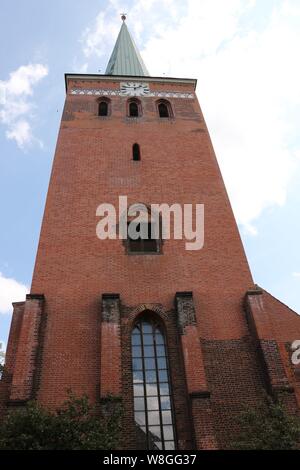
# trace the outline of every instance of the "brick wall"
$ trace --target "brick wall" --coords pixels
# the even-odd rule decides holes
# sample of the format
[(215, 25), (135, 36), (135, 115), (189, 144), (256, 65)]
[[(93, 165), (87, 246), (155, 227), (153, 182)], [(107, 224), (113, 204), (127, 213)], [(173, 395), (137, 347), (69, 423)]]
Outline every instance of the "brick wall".
[(256, 352), (255, 344), (250, 336), (246, 336), (240, 339), (212, 341), (208, 340), (201, 340), (204, 353), (205, 369), (207, 374), (209, 389), (211, 393), (211, 402), (214, 427), (219, 447), (224, 448), (230, 444), (238, 434), (239, 427), (236, 419), (246, 406), (255, 407), (258, 403), (263, 401), (265, 396), (265, 385), (262, 367)]

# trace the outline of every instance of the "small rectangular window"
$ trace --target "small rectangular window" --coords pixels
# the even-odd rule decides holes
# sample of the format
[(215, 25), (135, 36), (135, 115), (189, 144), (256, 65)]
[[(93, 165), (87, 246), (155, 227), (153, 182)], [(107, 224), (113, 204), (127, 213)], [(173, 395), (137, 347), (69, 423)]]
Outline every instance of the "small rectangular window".
[(159, 239), (155, 238), (151, 238), (152, 232), (151, 234), (152, 224), (150, 223), (143, 223), (143, 227), (140, 223), (137, 223), (135, 227), (135, 231), (140, 234), (139, 238), (135, 239), (130, 237), (130, 232), (128, 235), (128, 251), (132, 253), (157, 253), (159, 250)]

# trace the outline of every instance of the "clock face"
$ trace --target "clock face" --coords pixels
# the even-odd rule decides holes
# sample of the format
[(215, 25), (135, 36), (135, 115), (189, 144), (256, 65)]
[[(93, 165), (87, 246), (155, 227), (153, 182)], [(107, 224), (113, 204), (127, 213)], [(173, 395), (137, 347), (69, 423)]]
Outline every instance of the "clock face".
[(121, 95), (126, 96), (145, 96), (150, 93), (149, 85), (148, 83), (136, 82), (121, 82), (120, 86), (121, 94)]

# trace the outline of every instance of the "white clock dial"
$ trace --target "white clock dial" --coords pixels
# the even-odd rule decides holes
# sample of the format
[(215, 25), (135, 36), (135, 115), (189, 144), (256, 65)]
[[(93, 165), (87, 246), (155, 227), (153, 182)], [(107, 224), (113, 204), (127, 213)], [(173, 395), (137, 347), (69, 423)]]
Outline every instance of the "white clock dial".
[(121, 94), (124, 96), (145, 96), (150, 93), (149, 85), (148, 83), (134, 82), (121, 82), (120, 86)]

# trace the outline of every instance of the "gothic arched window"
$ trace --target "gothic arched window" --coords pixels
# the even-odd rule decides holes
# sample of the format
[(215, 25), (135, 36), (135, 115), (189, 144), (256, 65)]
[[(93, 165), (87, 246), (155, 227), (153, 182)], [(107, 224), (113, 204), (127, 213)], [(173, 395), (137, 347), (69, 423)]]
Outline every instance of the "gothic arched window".
[(175, 431), (172, 402), (166, 342), (165, 335), (159, 323), (152, 319), (150, 315), (140, 318), (136, 323), (132, 331), (132, 354), (133, 376), (134, 400), (134, 415), (138, 433), (137, 439), (145, 449), (149, 449), (170, 450), (175, 449)]
[(171, 105), (170, 104), (168, 101), (164, 100), (165, 101), (159, 101), (157, 105), (158, 109), (158, 113), (160, 118), (168, 118), (172, 117)]

